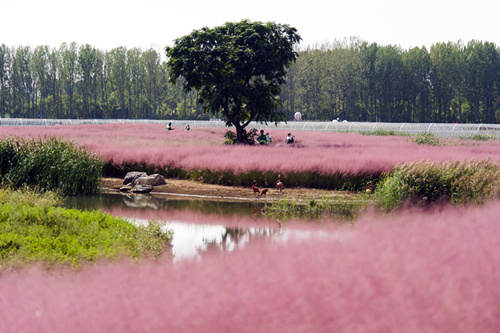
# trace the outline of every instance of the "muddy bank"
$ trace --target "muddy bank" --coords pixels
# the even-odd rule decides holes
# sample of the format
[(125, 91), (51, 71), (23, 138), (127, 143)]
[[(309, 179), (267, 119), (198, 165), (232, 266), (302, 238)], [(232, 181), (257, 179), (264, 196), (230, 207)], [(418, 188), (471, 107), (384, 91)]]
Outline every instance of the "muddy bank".
[[(174, 179), (166, 179), (166, 184), (155, 187), (151, 194), (160, 197), (167, 197), (192, 198), (212, 200), (237, 201), (277, 200), (281, 198), (286, 198), (296, 200), (302, 200), (341, 199), (353, 198), (356, 194), (352, 192), (324, 190), (307, 188), (286, 188), (281, 194), (277, 189), (269, 187), (266, 196), (261, 198), (257, 198), (256, 194), (250, 187), (232, 186), (213, 185), (194, 181)], [(120, 194), (119, 188), (123, 185), (123, 179), (117, 178), (102, 178), (100, 182), (100, 188), (102, 192)]]

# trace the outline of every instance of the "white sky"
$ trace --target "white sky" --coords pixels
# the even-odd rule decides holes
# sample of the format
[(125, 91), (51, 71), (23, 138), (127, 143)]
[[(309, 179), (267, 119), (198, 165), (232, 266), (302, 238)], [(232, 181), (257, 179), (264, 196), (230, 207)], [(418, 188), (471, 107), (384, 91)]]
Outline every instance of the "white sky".
[(161, 50), (167, 45), (173, 45), (173, 40), (205, 26), (212, 27), (223, 25), (226, 21), (237, 22), (243, 19), (266, 22), (270, 21), (295, 27), (303, 39), (300, 45), (304, 46), (356, 36), (368, 42), (376, 42), (381, 45), (400, 45), (404, 50), (416, 46), (430, 46), (435, 43), (461, 40), (467, 42), (473, 39), (492, 42), (500, 47), (500, 0), (424, 0), (416, 1), (394, 0), (290, 0), (286, 1), (260, 0), (246, 1), (224, 0), (143, 0), (139, 1), (117, 0), (0, 0), (0, 43), (9, 46), (30, 46), (47, 45), (58, 48), (63, 42), (76, 42), (80, 45), (88, 44), (102, 50), (110, 50), (121, 45), (129, 48), (138, 47), (145, 50), (151, 47)]

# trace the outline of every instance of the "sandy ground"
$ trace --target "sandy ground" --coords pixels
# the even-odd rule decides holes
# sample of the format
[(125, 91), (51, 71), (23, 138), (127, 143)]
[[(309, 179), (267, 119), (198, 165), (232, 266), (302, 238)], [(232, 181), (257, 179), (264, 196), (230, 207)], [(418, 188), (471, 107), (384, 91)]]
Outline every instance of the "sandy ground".
[[(151, 194), (158, 197), (180, 197), (184, 198), (189, 197), (200, 199), (230, 201), (240, 201), (265, 200), (264, 197), (257, 198), (256, 194), (250, 187), (232, 186), (212, 185), (194, 181), (174, 179), (166, 179), (167, 184), (155, 187)], [(277, 200), (281, 198), (286, 198), (296, 200), (318, 200), (324, 198), (334, 199), (349, 198), (354, 196), (354, 193), (343, 191), (334, 191), (305, 188), (287, 188), (281, 193), (275, 188), (268, 188), (266, 200)], [(123, 180), (119, 178), (102, 178), (100, 184), (100, 188), (103, 193), (120, 193), (119, 189), (123, 186)]]

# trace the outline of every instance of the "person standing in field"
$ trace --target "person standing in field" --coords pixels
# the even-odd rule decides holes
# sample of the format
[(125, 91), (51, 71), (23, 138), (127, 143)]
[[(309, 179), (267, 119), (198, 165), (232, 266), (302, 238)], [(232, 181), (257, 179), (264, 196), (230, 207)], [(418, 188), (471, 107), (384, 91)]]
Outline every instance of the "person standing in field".
[(166, 130), (169, 131), (173, 130), (172, 124), (170, 121), (166, 127)]
[(267, 143), (267, 137), (264, 133), (264, 130), (262, 130), (261, 129), (260, 134), (257, 138), (257, 142), (258, 141), (260, 145), (266, 145)]

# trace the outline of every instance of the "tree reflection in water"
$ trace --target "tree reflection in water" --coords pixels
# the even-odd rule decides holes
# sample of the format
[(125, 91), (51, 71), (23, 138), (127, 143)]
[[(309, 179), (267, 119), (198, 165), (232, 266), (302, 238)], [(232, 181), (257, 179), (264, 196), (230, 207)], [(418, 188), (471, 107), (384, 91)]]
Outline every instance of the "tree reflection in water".
[[(258, 220), (261, 216), (260, 211), (262, 204), (247, 203), (222, 202), (202, 200), (168, 200), (148, 195), (132, 195), (102, 194), (97, 196), (68, 198), (65, 203), (65, 207), (90, 210), (100, 209), (113, 215), (129, 218), (138, 224), (145, 223), (151, 218), (165, 223), (165, 229), (174, 230), (174, 237), (172, 243), (172, 250), (175, 260), (190, 258), (199, 258), (203, 255), (213, 252), (230, 252), (241, 249), (251, 242), (270, 240), (288, 233), (280, 228), (276, 223), (261, 223), (257, 226), (243, 222), (240, 227), (226, 221)], [(207, 216), (210, 222), (204, 222)]]
[(216, 251), (229, 252), (241, 249), (248, 243), (261, 239), (268, 239), (282, 234), (282, 230), (275, 228), (240, 228), (225, 228), (220, 241), (212, 239), (204, 239), (206, 252)]

